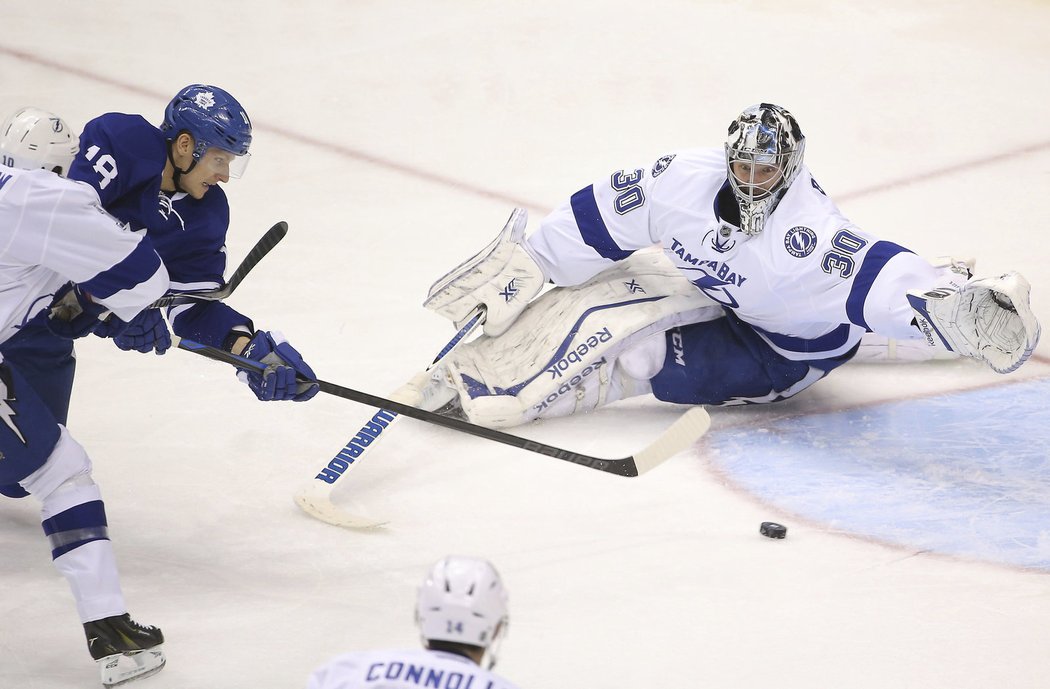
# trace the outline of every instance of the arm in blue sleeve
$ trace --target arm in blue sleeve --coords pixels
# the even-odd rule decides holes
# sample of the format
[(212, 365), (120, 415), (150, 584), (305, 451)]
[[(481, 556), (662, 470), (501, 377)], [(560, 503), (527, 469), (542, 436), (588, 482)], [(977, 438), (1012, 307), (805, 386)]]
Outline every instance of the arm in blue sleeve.
[(254, 326), (251, 319), (222, 302), (202, 302), (196, 304), (173, 307), (169, 313), (173, 330), (176, 335), (213, 347), (223, 348), (230, 332), (239, 327), (246, 329), (249, 338), (254, 331)]

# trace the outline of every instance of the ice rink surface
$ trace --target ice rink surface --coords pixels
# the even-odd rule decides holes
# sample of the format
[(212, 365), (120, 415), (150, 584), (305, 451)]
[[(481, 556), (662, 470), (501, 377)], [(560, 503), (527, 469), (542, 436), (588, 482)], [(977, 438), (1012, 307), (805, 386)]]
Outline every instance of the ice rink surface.
[[(346, 478), (338, 503), (391, 521), (373, 533), (342, 530), (304, 517), (290, 499), (373, 412), (329, 395), (303, 405), (258, 403), (227, 367), (181, 352), (145, 357), (90, 339), (82, 344), (70, 426), (96, 462), (131, 613), (164, 629), (169, 664), (141, 689), (302, 688), (312, 667), (346, 649), (417, 645), (412, 615), (415, 588), (430, 562), (450, 552), (488, 556), (502, 571), (511, 594), (511, 627), (497, 670), (524, 688), (638, 687), (1043, 689), (1050, 685), (1050, 412), (1050, 343), (1017, 373), (1001, 377), (969, 361), (897, 366), (850, 364), (788, 404), (713, 412), (715, 427), (705, 439), (645, 477), (623, 479), (406, 420)], [(234, 213), (228, 251), (234, 264), (277, 219), (289, 221), (291, 233), (230, 301), (263, 328), (282, 330), (325, 380), (383, 395), (426, 364), (452, 334), (448, 324), (419, 306), (430, 282), (490, 240), (516, 204), (529, 208), (534, 223), (576, 190), (617, 169), (646, 165), (675, 148), (722, 144), (727, 123), (748, 103), (771, 100), (792, 110), (808, 138), (807, 163), (829, 194), (857, 224), (925, 255), (976, 255), (981, 275), (1017, 268), (1034, 283), (1033, 304), (1044, 325), (1050, 323), (1050, 205), (1050, 5), (1044, 0), (846, 3), (816, 1), (377, 2), (73, 3), (3, 3), (0, 39), (0, 112), (31, 104), (60, 112), (77, 128), (102, 111), (139, 112), (156, 124), (169, 97), (189, 82), (215, 83), (237, 95), (253, 117), (256, 135), (247, 176), (226, 186)], [(0, 688), (91, 688), (97, 681), (68, 589), (52, 566), (33, 500), (0, 502)], [(521, 430), (531, 437), (593, 455), (622, 456), (643, 447), (680, 413), (647, 399)], [(786, 523), (788, 539), (774, 542), (757, 534), (763, 519)]]

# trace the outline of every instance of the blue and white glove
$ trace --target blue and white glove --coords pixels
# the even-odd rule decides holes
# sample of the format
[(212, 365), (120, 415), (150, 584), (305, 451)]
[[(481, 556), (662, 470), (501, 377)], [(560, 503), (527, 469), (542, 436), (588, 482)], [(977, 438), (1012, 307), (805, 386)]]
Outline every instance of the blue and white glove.
[[(97, 336), (112, 337), (117, 347), (125, 351), (134, 350), (143, 353), (154, 351), (159, 355), (164, 354), (166, 350), (170, 348), (172, 343), (167, 325), (159, 309), (146, 309), (133, 318), (122, 331), (114, 335), (109, 334), (108, 329), (110, 325), (108, 321), (95, 331)], [(116, 321), (116, 317), (111, 317), (109, 321)]]
[(297, 350), (291, 346), (279, 331), (258, 331), (240, 355), (267, 365), (265, 372), (243, 369), (238, 369), (237, 377), (247, 384), (261, 401), (281, 400), (306, 401), (317, 395), (320, 386), (315, 382), (303, 382), (296, 380), (297, 376), (314, 380), (316, 376), (311, 368), (305, 363)]
[[(95, 302), (75, 284), (70, 282), (57, 291), (49, 307), (47, 327), (53, 334), (66, 339), (77, 339), (93, 332), (104, 322), (99, 319), (108, 310), (104, 305)], [(118, 328), (121, 322), (117, 321), (114, 327)]]

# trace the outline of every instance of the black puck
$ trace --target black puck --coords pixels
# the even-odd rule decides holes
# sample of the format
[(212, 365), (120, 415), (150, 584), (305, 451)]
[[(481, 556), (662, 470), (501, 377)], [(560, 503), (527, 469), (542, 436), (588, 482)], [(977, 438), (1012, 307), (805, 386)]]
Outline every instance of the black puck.
[(760, 533), (768, 538), (783, 539), (786, 537), (787, 529), (785, 525), (773, 522), (762, 522), (760, 526)]

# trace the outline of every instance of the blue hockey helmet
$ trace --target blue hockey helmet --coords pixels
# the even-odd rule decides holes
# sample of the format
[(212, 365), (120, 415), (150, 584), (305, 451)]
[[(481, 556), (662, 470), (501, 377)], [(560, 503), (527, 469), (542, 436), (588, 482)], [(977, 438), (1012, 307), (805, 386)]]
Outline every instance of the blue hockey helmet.
[(160, 128), (165, 134), (167, 140), (174, 140), (183, 131), (193, 136), (195, 143), (193, 156), (197, 161), (209, 147), (214, 147), (244, 158), (245, 165), (252, 138), (251, 122), (245, 110), (233, 96), (221, 88), (203, 84), (195, 84), (182, 89), (170, 102), (165, 109), (164, 119)]

